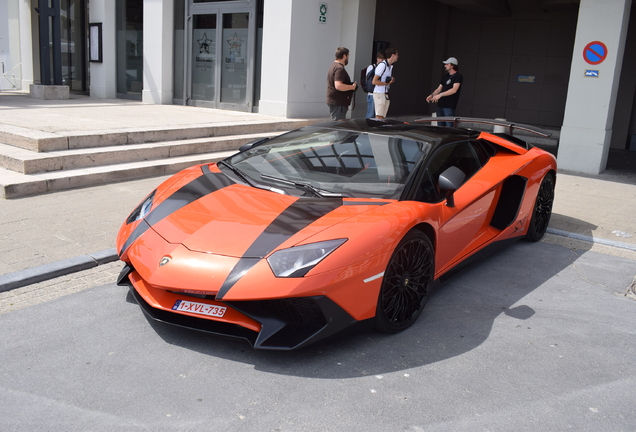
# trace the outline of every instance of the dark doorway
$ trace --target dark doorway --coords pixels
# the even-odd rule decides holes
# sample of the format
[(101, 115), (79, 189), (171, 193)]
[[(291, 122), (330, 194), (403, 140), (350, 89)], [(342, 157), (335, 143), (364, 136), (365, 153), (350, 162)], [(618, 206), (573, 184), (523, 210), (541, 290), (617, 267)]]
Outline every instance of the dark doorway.
[(116, 7), (116, 20), (117, 32), (116, 36), (117, 50), (117, 97), (136, 100), (142, 100), (143, 78), (143, 0), (117, 0)]
[(88, 90), (89, 86), (87, 69), (87, 15), (86, 0), (61, 0), (61, 12), (60, 16), (61, 24), (62, 83), (69, 86), (71, 92), (88, 94)]
[(45, 85), (68, 85), (71, 92), (76, 93), (88, 93), (87, 41), (87, 0), (51, 0), (41, 3), (37, 10), (39, 14), (40, 26), (40, 82)]

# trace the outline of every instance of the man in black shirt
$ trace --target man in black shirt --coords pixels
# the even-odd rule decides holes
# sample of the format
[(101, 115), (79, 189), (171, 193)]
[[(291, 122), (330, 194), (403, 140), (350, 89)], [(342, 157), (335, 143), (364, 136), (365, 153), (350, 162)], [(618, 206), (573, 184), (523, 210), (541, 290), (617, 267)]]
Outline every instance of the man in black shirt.
[(347, 110), (354, 92), (357, 87), (357, 83), (352, 83), (348, 74), (344, 67), (348, 64), (349, 54), (349, 49), (340, 46), (336, 51), (335, 56), (336, 58), (329, 69), (327, 76), (327, 93), (326, 101), (329, 108), (330, 116), (331, 120), (342, 120), (346, 118)]
[[(451, 57), (443, 62), (446, 73), (442, 79), (440, 85), (426, 99), (427, 102), (437, 103), (437, 117), (450, 116), (455, 116), (455, 111), (461, 91), (461, 85), (463, 81), (462, 75), (458, 73), (458, 62), (455, 57)], [(437, 125), (453, 127), (453, 122), (439, 122)]]

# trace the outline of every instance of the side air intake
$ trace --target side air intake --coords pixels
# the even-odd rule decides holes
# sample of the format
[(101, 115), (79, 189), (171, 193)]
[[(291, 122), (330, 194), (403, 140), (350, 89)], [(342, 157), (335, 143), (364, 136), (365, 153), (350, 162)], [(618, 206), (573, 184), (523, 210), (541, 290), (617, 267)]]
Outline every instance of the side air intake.
[(502, 186), (502, 190), (494, 213), (490, 225), (497, 229), (502, 230), (506, 228), (512, 224), (516, 218), (523, 198), (527, 182), (526, 178), (519, 176), (511, 176), (505, 180)]

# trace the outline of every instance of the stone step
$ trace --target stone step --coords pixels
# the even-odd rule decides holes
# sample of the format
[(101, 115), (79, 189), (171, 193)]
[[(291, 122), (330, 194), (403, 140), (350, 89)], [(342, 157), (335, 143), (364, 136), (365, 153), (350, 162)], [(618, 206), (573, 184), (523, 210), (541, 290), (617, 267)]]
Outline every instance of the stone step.
[(131, 129), (83, 132), (53, 133), (4, 124), (0, 132), (0, 142), (9, 145), (37, 152), (44, 152), (123, 145), (202, 138), (217, 137), (230, 135), (275, 132), (279, 132), (298, 128), (315, 123), (317, 120), (304, 120), (288, 119), (273, 121), (234, 122), (183, 127)]
[(85, 168), (103, 165), (111, 165), (123, 163), (170, 158), (191, 155), (238, 149), (243, 144), (259, 139), (279, 135), (279, 131), (265, 133), (247, 134), (207, 138), (186, 139), (178, 141), (168, 141), (140, 144), (116, 145), (114, 146), (45, 152), (36, 152), (0, 143), (0, 167), (23, 174), (29, 174)]
[(47, 172), (34, 174), (23, 174), (0, 168), (0, 197), (8, 199), (40, 194), (63, 190), (118, 182), (173, 174), (192, 165), (215, 162), (235, 154), (236, 150), (216, 152), (145, 161), (123, 163), (112, 165), (107, 165), (76, 169)]

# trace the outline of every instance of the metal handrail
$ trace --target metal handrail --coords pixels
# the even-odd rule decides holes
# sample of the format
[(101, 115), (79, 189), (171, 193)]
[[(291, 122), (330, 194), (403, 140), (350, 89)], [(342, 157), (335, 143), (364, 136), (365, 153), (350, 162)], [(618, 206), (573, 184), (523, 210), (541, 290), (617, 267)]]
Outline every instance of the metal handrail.
[(514, 129), (517, 129), (536, 134), (545, 137), (551, 137), (552, 132), (530, 125), (511, 122), (507, 121), (491, 119), (460, 117), (425, 117), (412, 121), (415, 122), (434, 122), (438, 121), (447, 122), (453, 122), (455, 128), (460, 123), (472, 123), (485, 124), (504, 127), (508, 129), (508, 134), (512, 135)]

